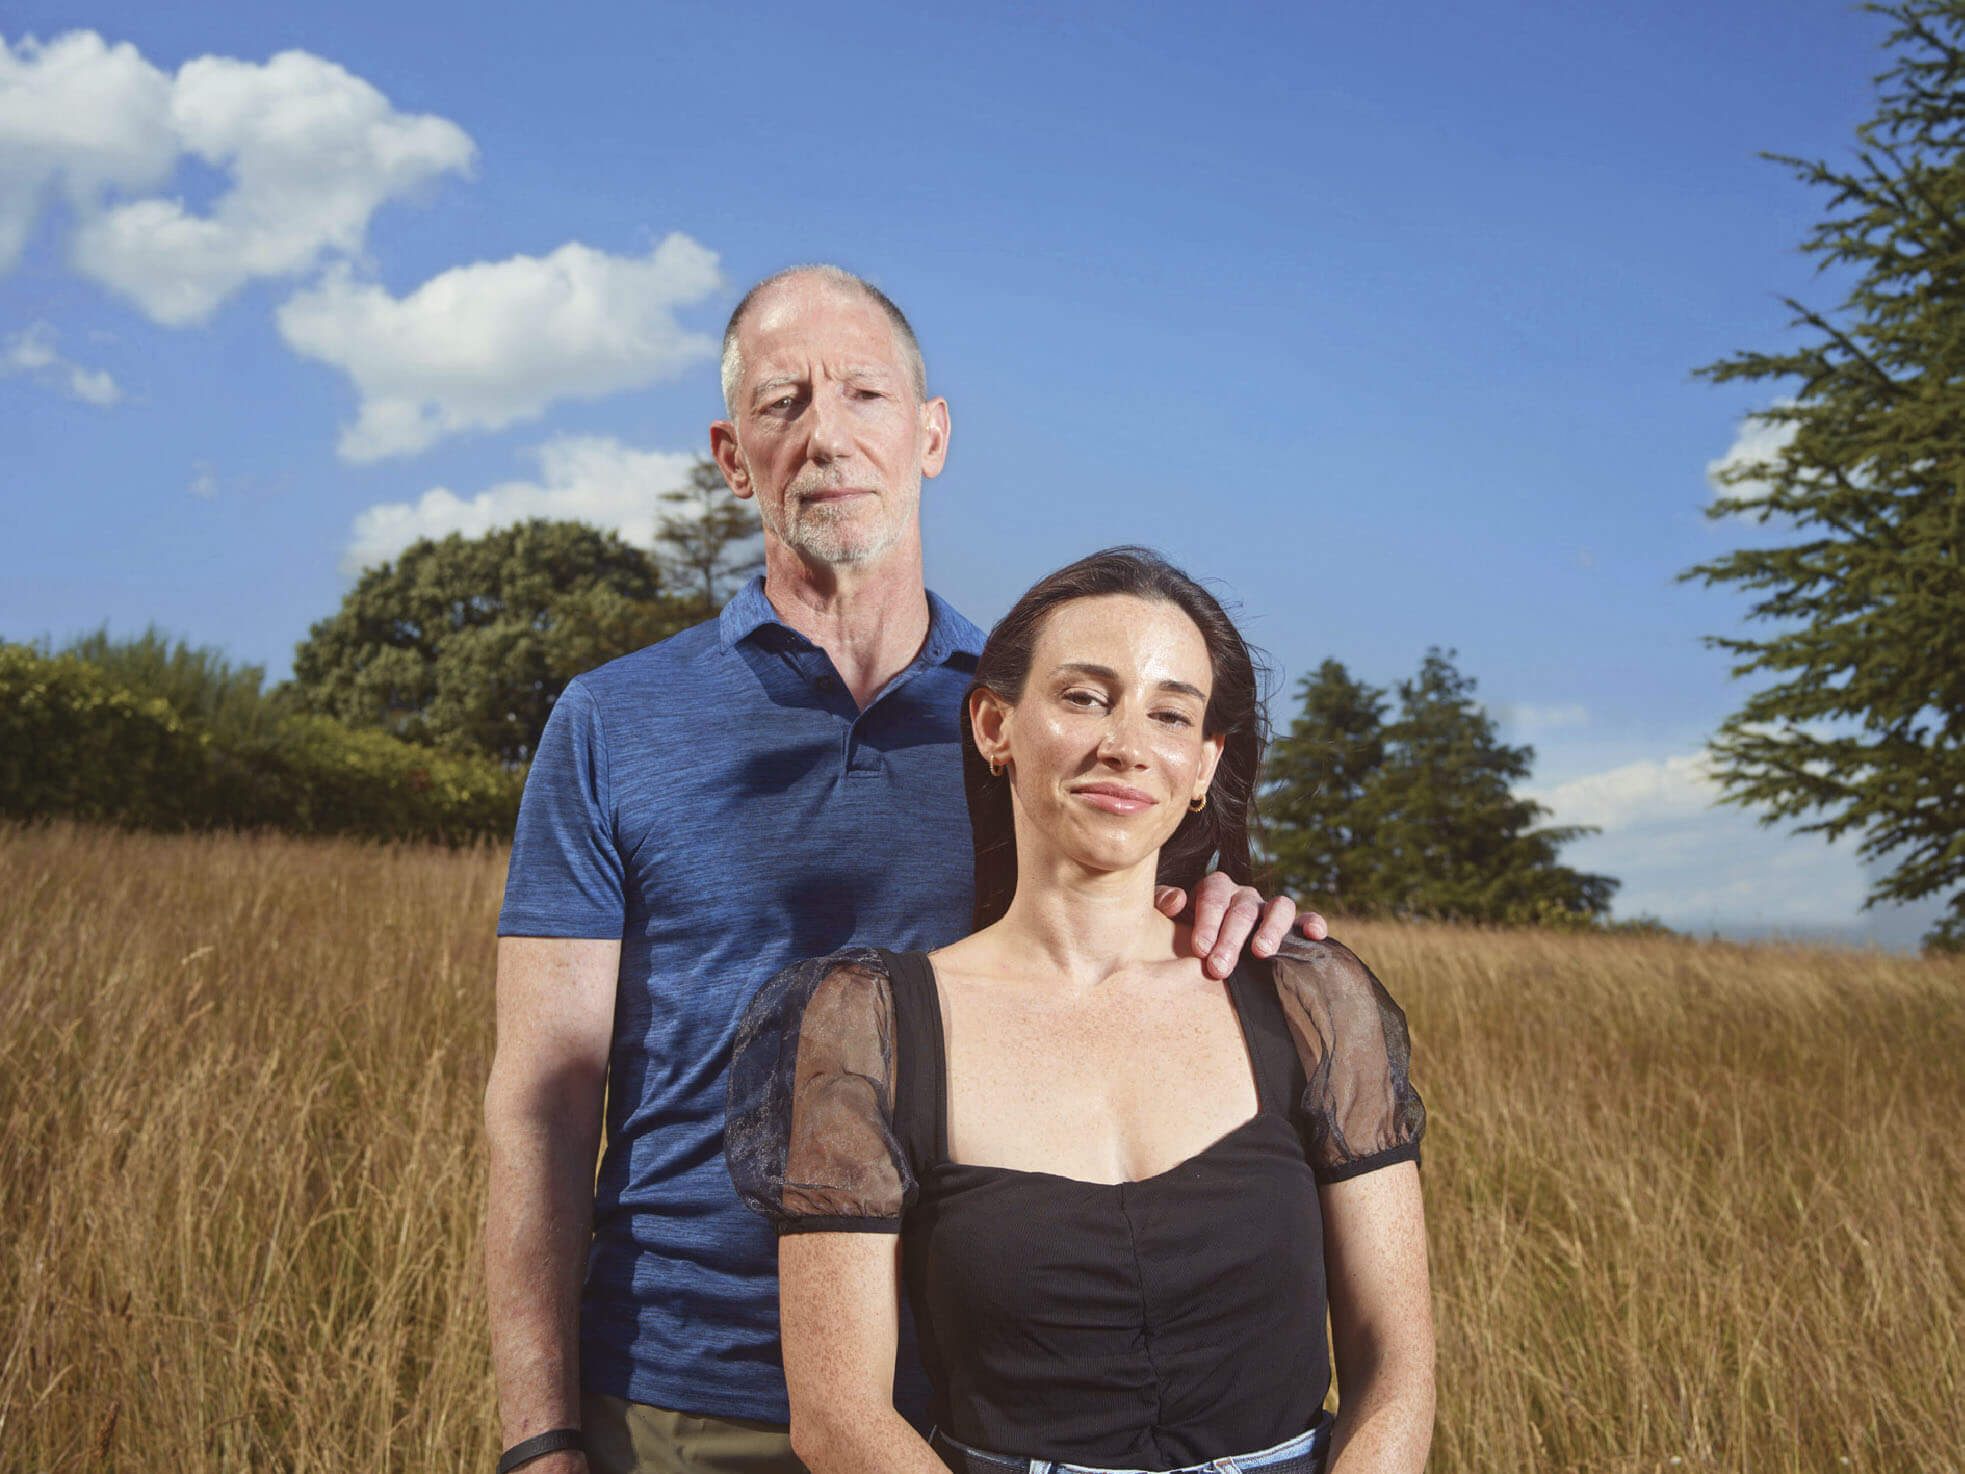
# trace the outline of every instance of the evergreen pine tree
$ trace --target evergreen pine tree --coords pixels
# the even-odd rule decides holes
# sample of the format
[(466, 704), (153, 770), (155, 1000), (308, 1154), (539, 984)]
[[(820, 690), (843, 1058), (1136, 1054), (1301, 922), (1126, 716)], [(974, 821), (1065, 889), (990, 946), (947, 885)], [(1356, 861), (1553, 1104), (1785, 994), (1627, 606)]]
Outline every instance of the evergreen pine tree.
[(1701, 370), (1711, 381), (1774, 381), (1787, 396), (1758, 417), (1787, 438), (1761, 461), (1730, 466), (1710, 516), (1748, 515), (1787, 534), (1771, 546), (1734, 550), (1683, 574), (1752, 593), (1750, 619), (1768, 624), (1761, 638), (1718, 636), (1708, 642), (1735, 655), (1734, 676), (1768, 678), (1721, 727), (1712, 744), (1727, 800), (1761, 809), (1766, 823), (1812, 816), (1798, 831), (1860, 836), (1858, 854), (1893, 866), (1874, 883), (1868, 901), (1908, 901), (1949, 892), (1949, 916), (1926, 940), (1935, 946), (1965, 944), (1965, 452), (1965, 0), (1907, 0), (1867, 7), (1893, 19), (1894, 65), (1878, 81), (1877, 115), (1858, 129), (1860, 145), (1847, 168), (1772, 154), (1806, 183), (1829, 192), (1825, 217), (1802, 244), (1821, 266), (1853, 268), (1857, 280), (1839, 310), (1828, 314), (1788, 301), (1806, 341), (1782, 353), (1742, 353)]
[(1272, 743), (1264, 766), (1263, 843), (1278, 888), (1308, 897), (1335, 910), (1354, 910), (1369, 904), (1371, 835), (1364, 830), (1361, 803), (1366, 783), (1384, 760), (1384, 692), (1353, 679), (1341, 662), (1327, 658), (1315, 674), (1298, 683), (1299, 711), (1287, 735)]
[(1452, 652), (1429, 649), (1416, 679), (1398, 683), (1399, 717), (1385, 729), (1385, 762), (1372, 774), (1359, 803), (1371, 841), (1377, 905), (1387, 911), (1516, 924), (1593, 918), (1607, 911), (1616, 880), (1570, 869), (1557, 861), (1561, 845), (1595, 831), (1581, 826), (1537, 828), (1547, 808), (1512, 791), (1531, 774), (1534, 749), (1500, 742), (1495, 724), (1474, 698), (1475, 681), (1452, 665)]
[(699, 597), (704, 613), (715, 613), (739, 583), (761, 567), (762, 561), (751, 541), (762, 531), (757, 514), (732, 494), (714, 462), (700, 458), (682, 487), (663, 494), (661, 500), (677, 510), (659, 513), (656, 532), (657, 558), (670, 589)]
[(1385, 693), (1353, 679), (1339, 662), (1328, 660), (1298, 687), (1301, 709), (1288, 735), (1274, 744), (1265, 771), (1263, 842), (1279, 887), (1341, 912), (1429, 916), (1509, 924), (1582, 923), (1602, 918), (1618, 883), (1609, 877), (1576, 871), (1558, 862), (1560, 846), (1592, 830), (1579, 827), (1536, 827), (1548, 811), (1512, 790), (1530, 775), (1534, 749), (1500, 743), (1494, 724), (1474, 698), (1475, 682), (1454, 667), (1450, 652), (1429, 651), (1416, 679), (1399, 683), (1397, 719), (1386, 722)]

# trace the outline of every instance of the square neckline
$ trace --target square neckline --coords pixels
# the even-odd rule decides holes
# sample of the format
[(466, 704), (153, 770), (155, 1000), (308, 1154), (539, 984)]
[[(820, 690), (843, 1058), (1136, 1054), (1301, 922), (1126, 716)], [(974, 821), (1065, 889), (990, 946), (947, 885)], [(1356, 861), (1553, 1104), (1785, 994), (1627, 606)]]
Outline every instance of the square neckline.
[(933, 1028), (926, 1031), (933, 1058), (931, 1064), (934, 1107), (932, 1138), (936, 1166), (1024, 1179), (1059, 1182), (1080, 1189), (1118, 1191), (1152, 1185), (1198, 1163), (1275, 1113), (1254, 1037), (1250, 1029), (1241, 990), (1250, 983), (1245, 960), (1241, 958), (1225, 982), (1231, 1009), (1235, 1016), (1257, 1102), (1255, 1112), (1177, 1162), (1148, 1176), (1105, 1182), (1044, 1170), (955, 1161), (950, 1151), (947, 1130), (949, 1082), (945, 1018), (938, 972), (927, 950), (893, 954), (901, 963), (914, 965), (925, 988)]

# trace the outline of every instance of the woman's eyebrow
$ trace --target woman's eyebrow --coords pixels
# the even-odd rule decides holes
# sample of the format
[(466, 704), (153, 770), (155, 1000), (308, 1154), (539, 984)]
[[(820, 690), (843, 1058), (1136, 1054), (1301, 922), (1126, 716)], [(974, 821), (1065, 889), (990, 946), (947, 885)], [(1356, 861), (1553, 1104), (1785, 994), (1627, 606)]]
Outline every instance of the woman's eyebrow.
[(1116, 683), (1119, 678), (1116, 671), (1108, 667), (1082, 662), (1067, 662), (1057, 667), (1057, 673), (1063, 675), (1081, 675), (1087, 677)]
[(1187, 695), (1198, 701), (1206, 701), (1206, 694), (1197, 687), (1189, 683), (1175, 680), (1163, 680), (1158, 685), (1157, 689), (1168, 693)]
[[(1058, 667), (1057, 673), (1061, 675), (1076, 675), (1116, 683), (1120, 680), (1117, 672), (1110, 668), (1095, 664), (1079, 662), (1068, 662)], [(1190, 683), (1170, 679), (1159, 682), (1156, 689), (1169, 693), (1186, 695), (1200, 701), (1207, 700), (1206, 693)]]

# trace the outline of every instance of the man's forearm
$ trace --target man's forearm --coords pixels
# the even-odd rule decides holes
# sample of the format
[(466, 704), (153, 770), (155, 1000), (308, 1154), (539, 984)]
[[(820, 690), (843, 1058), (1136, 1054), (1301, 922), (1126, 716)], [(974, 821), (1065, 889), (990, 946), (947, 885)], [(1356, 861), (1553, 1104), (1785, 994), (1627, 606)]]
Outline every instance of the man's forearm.
[(600, 1135), (604, 1079), (564, 1078), (545, 1084), (512, 1082), (495, 1069), (485, 1101), (490, 1177), (486, 1230), (486, 1265), (491, 1341), (504, 1443), (507, 1447), (547, 1429), (580, 1425), (579, 1302), (591, 1232), (594, 1164)]

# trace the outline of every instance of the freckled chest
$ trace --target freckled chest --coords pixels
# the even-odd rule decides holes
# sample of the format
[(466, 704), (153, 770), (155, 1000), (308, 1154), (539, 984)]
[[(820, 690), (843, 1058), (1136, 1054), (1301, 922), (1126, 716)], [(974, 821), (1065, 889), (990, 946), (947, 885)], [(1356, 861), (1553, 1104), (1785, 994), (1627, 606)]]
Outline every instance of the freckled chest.
[(1119, 976), (1073, 1000), (1034, 986), (944, 976), (940, 990), (947, 1047), (949, 1146), (952, 1159), (1102, 1181), (1142, 1179), (1185, 1159), (1254, 1115), (1258, 1100), (1241, 1026), (1225, 986), (1186, 969), (1167, 967)]

